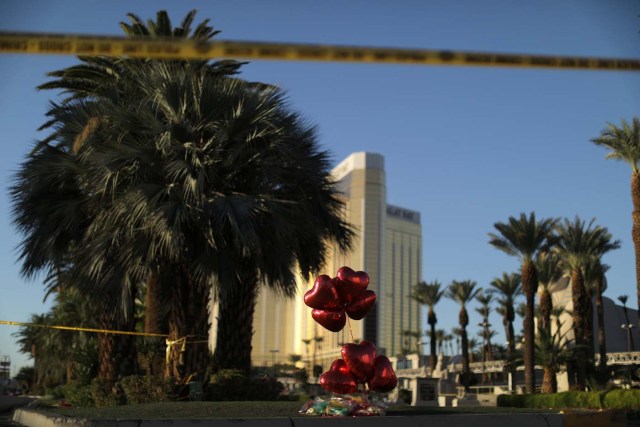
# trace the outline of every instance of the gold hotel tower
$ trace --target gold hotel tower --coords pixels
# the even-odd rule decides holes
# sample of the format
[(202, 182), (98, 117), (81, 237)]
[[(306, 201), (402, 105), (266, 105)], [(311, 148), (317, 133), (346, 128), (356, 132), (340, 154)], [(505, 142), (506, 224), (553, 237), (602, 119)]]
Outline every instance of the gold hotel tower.
[[(303, 303), (303, 294), (313, 286), (314, 277), (309, 281), (299, 278), (297, 297), (292, 300), (279, 296), (265, 287), (261, 289), (255, 313), (252, 346), (252, 361), (254, 366), (265, 366), (274, 363), (290, 363), (289, 354), (301, 355), (304, 366), (321, 365), (325, 371), (334, 359), (340, 358), (341, 345), (356, 340), (368, 340), (375, 343), (379, 354), (398, 355), (405, 348), (415, 351), (419, 339), (401, 333), (405, 331), (421, 332), (420, 306), (409, 297), (413, 285), (421, 280), (422, 239), (419, 212), (387, 204), (383, 155), (358, 151), (346, 158), (333, 169), (332, 173), (345, 202), (344, 218), (357, 230), (351, 251), (343, 253), (333, 246), (330, 250), (327, 264), (321, 272), (334, 278), (340, 266), (348, 266), (357, 271), (366, 271), (370, 277), (369, 288), (377, 293), (377, 302), (364, 319), (359, 321), (350, 320), (340, 333), (329, 332), (311, 318), (311, 309)], [(211, 340), (215, 344), (215, 316)]]

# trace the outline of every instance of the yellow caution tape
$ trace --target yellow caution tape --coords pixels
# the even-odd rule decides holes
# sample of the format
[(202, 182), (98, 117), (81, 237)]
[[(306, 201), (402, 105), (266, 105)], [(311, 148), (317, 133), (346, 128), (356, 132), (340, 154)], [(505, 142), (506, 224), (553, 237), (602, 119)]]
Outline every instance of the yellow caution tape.
[(469, 66), (576, 69), (618, 71), (640, 71), (640, 59), (630, 59), (514, 54), (441, 50), (407, 49), (279, 43), (224, 41), (206, 42), (174, 38), (114, 37), (29, 33), (16, 33), (0, 32), (0, 53), (74, 55), (143, 58), (203, 60), (228, 58), (266, 60), (384, 63), (422, 65)]
[(166, 337), (169, 335), (165, 334), (148, 333), (138, 332), (122, 331), (90, 328), (75, 327), (56, 325), (46, 325), (0, 320), (0, 324), (9, 325), (19, 326), (34, 327), (54, 329), (63, 330), (78, 331), (111, 334), (131, 335), (140, 336), (162, 337)]

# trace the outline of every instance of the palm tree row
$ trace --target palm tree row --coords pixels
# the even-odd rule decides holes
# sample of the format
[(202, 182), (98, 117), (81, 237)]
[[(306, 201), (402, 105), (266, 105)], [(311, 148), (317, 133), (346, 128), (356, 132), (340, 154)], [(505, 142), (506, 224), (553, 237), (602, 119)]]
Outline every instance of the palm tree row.
[[(268, 286), (291, 298), (295, 293), (297, 272), (305, 276), (316, 273), (325, 260), (327, 241), (336, 241), (343, 250), (349, 246), (352, 232), (341, 216), (342, 205), (330, 175), (330, 155), (318, 147), (316, 130), (288, 108), (283, 91), (271, 86), (247, 82), (234, 76), (242, 64), (232, 61), (180, 61), (93, 57), (80, 57), (80, 64), (50, 73), (51, 80), (39, 88), (63, 91), (63, 101), (51, 104), (43, 128), (52, 131), (48, 137), (38, 142), (18, 171), (11, 189), (14, 222), (23, 236), (20, 248), (23, 275), (30, 278), (43, 271), (48, 278), (49, 291), (63, 295), (74, 287), (97, 307), (96, 319), (100, 328), (130, 331), (136, 328), (135, 302), (142, 289), (146, 288), (146, 330), (168, 334), (170, 343), (186, 339), (188, 346), (171, 345), (165, 375), (181, 379), (229, 367), (249, 372), (254, 307), (260, 286)], [(121, 23), (126, 35), (140, 37), (178, 37), (206, 41), (218, 33), (205, 21), (194, 27), (195, 12), (190, 12), (175, 29), (163, 10), (153, 22), (130, 15), (131, 24)], [(135, 342), (128, 336), (99, 334), (99, 377), (107, 381), (136, 371)], [(216, 349), (211, 360), (208, 355), (209, 303), (213, 299), (218, 305)]]
[[(534, 300), (538, 285), (542, 287), (540, 304), (541, 320), (541, 329), (545, 331), (545, 336), (552, 337), (551, 332), (550, 314), (552, 309), (550, 291), (552, 284), (558, 280), (563, 273), (570, 277), (573, 311), (573, 325), (575, 346), (578, 350), (576, 380), (577, 388), (585, 389), (587, 370), (587, 360), (592, 359), (593, 343), (592, 311), (591, 300), (595, 297), (598, 310), (600, 330), (599, 335), (601, 358), (606, 361), (606, 346), (604, 334), (604, 314), (601, 308), (605, 282), (604, 275), (606, 268), (601, 261), (604, 254), (611, 250), (619, 248), (621, 242), (613, 240), (606, 227), (596, 226), (593, 220), (587, 223), (577, 217), (573, 221), (552, 219), (537, 220), (533, 212), (528, 216), (522, 213), (519, 218), (510, 217), (507, 223), (496, 223), (495, 227), (499, 234), (490, 233), (490, 244), (510, 255), (519, 256), (522, 264), (522, 282), (526, 297), (526, 310), (524, 324), (524, 346), (525, 388), (528, 393), (532, 393), (535, 389), (533, 369), (535, 360)], [(585, 282), (585, 274), (590, 275)]]

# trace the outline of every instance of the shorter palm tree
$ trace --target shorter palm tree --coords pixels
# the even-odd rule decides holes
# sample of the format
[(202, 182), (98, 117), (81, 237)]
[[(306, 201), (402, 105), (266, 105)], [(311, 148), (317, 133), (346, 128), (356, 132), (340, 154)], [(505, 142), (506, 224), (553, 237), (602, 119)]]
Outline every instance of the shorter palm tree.
[(461, 335), (462, 351), (462, 363), (463, 367), (462, 384), (467, 389), (470, 381), (470, 371), (468, 345), (468, 338), (466, 328), (469, 323), (468, 314), (466, 308), (466, 304), (472, 300), (481, 290), (481, 288), (476, 288), (477, 283), (471, 280), (459, 281), (453, 280), (447, 291), (446, 296), (451, 299), (459, 303), (461, 307), (459, 314), (459, 322)]
[(571, 346), (571, 341), (565, 339), (565, 334), (561, 333), (560, 327), (553, 333), (544, 328), (539, 328), (536, 340), (536, 363), (543, 368), (543, 374), (542, 393), (557, 393), (557, 383), (556, 374), (566, 369), (566, 365), (570, 362), (574, 360), (576, 348)]
[(434, 308), (446, 291), (441, 288), (441, 283), (436, 280), (429, 283), (422, 281), (415, 285), (410, 297), (422, 305), (428, 306), (427, 321), (430, 327), (430, 367), (432, 373), (435, 369), (437, 361), (436, 348), (436, 329), (437, 319)]

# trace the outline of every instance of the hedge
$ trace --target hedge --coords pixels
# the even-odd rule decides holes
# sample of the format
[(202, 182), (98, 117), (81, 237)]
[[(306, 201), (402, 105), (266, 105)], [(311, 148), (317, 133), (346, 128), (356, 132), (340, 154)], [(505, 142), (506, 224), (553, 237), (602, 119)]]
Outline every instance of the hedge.
[(502, 395), (498, 396), (497, 403), (498, 407), (541, 408), (552, 408), (556, 409), (569, 408), (610, 409), (614, 409), (637, 410), (640, 406), (640, 390), (636, 389), (617, 389), (608, 391), (591, 391), (585, 392), (573, 391), (551, 394), (540, 394)]

